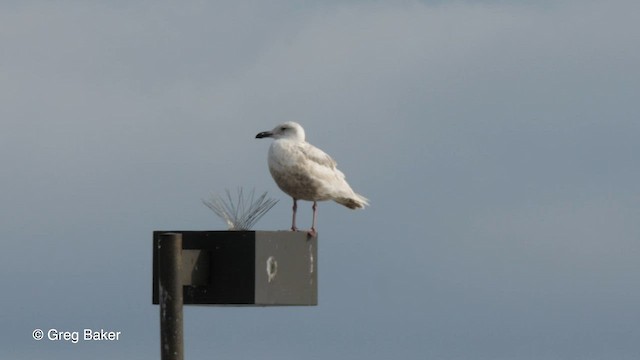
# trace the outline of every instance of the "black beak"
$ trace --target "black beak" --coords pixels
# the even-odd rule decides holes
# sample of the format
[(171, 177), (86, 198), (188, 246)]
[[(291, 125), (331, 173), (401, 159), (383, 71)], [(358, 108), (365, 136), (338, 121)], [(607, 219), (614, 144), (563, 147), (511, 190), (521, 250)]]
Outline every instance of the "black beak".
[(274, 134), (270, 131), (263, 131), (265, 132), (261, 132), (256, 135), (256, 138), (261, 138), (270, 137)]

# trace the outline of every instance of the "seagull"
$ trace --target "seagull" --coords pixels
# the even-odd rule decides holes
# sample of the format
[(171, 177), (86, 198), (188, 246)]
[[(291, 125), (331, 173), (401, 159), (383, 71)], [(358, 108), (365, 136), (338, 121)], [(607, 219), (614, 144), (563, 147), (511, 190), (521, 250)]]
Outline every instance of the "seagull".
[(309, 235), (316, 236), (317, 201), (332, 200), (351, 209), (363, 208), (369, 204), (368, 199), (354, 192), (345, 179), (345, 175), (337, 168), (337, 163), (325, 152), (305, 141), (305, 132), (301, 125), (295, 122), (286, 122), (276, 126), (273, 130), (258, 133), (255, 138), (274, 138), (268, 153), (268, 164), (271, 175), (280, 189), (293, 198), (292, 231), (297, 231), (296, 222), (297, 200), (313, 201), (313, 220)]

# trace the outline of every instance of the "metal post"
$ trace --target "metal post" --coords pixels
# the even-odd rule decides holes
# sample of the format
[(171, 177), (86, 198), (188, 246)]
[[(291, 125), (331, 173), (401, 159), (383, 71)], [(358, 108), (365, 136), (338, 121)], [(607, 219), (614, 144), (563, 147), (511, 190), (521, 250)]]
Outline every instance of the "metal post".
[(160, 235), (158, 243), (159, 304), (160, 311), (161, 347), (161, 360), (183, 360), (184, 356), (183, 331), (183, 287), (181, 281), (182, 245), (182, 234), (176, 233), (167, 233)]

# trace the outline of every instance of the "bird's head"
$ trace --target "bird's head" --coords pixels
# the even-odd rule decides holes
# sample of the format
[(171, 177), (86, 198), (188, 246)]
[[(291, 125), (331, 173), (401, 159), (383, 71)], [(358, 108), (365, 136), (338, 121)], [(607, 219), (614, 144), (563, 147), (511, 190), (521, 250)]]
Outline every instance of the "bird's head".
[(261, 132), (256, 135), (256, 138), (260, 138), (271, 137), (275, 139), (281, 139), (285, 138), (300, 141), (305, 141), (305, 133), (303, 128), (298, 123), (290, 121), (291, 122), (286, 122), (276, 126), (273, 130)]

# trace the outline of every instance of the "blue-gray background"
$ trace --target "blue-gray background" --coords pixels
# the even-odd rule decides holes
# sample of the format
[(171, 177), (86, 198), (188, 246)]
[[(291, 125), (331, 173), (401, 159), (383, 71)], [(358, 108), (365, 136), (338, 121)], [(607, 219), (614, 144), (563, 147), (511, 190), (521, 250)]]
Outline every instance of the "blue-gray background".
[[(201, 198), (241, 186), (268, 192), (282, 201), (256, 226), (261, 230), (287, 229), (290, 219), (290, 200), (274, 185), (265, 165), (269, 140), (254, 140), (255, 134), (288, 119), (303, 124), (309, 141), (332, 154), (356, 190), (371, 199), (371, 208), (354, 212), (333, 203), (320, 203), (320, 306), (305, 308), (185, 308), (186, 357), (196, 359), (640, 359), (640, 100), (640, 3), (636, 1), (503, 1), (191, 2), (149, 1), (127, 2), (4, 1), (0, 6), (0, 226), (2, 233), (0, 256), (0, 359), (159, 359), (158, 308), (151, 305), (151, 234), (154, 229), (223, 229), (223, 224), (201, 202)], [(120, 342), (71, 344), (32, 340), (32, 329), (81, 330), (86, 327), (122, 331)], [(301, 203), (300, 225), (310, 226), (310, 203)]]

